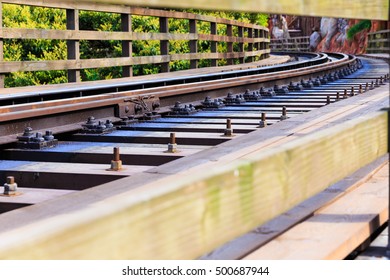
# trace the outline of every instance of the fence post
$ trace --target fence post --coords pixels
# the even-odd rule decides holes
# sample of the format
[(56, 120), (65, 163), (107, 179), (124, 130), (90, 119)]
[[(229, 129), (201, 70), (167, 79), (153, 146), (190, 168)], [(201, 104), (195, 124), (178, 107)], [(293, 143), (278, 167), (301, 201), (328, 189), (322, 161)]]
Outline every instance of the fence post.
[[(238, 26), (238, 36), (241, 40), (244, 36), (244, 31), (242, 30), (244, 30), (242, 26)], [(243, 42), (239, 42), (238, 47), (240, 53), (244, 52), (244, 44)], [(245, 56), (240, 56), (239, 61), (240, 65), (241, 64), (245, 62)]]
[[(254, 31), (254, 37), (256, 40), (260, 38), (260, 30), (256, 28)], [(256, 43), (254, 45), (255, 50), (257, 51), (261, 50), (261, 47), (259, 42), (257, 40)]]
[[(233, 42), (229, 41), (229, 42), (227, 42), (227, 50), (228, 56), (233, 54)], [(227, 24), (227, 35), (229, 38), (229, 40), (233, 37), (233, 31), (232, 26), (231, 24)], [(227, 60), (227, 64), (229, 65), (233, 65), (234, 63), (234, 59), (232, 58), (228, 58)]]
[[(3, 44), (3, 40), (2, 35), (1, 36), (0, 39), (0, 63), (2, 62), (4, 58), (3, 51), (4, 51)], [(0, 35), (1, 33), (2, 34), (3, 24), (2, 21), (2, 15), (3, 5), (1, 0), (0, 3)], [(4, 88), (5, 84), (5, 74), (0, 73), (0, 88)]]
[[(160, 17), (159, 19), (160, 25), (160, 33), (169, 33), (169, 31), (168, 18), (164, 17)], [(169, 55), (169, 40), (160, 40), (160, 54), (163, 55)], [(170, 71), (169, 62), (165, 62), (161, 63), (161, 72), (168, 72)]]
[[(132, 23), (131, 14), (129, 10), (129, 13), (123, 14), (121, 14), (121, 28), (122, 32), (128, 32), (131, 37), (132, 31)], [(122, 57), (130, 58), (131, 60), (132, 54), (132, 40), (123, 40), (122, 43)], [(122, 77), (132, 77), (133, 75), (133, 67), (129, 65), (130, 66), (123, 66), (122, 69)]]
[[(210, 34), (213, 35), (217, 35), (217, 23), (215, 22), (210, 22)], [(217, 41), (211, 40), (210, 45), (210, 49), (211, 53), (217, 53)], [(218, 66), (218, 59), (212, 59), (211, 62), (211, 66), (214, 67)]]
[[(195, 40), (190, 40), (189, 43), (190, 53), (196, 55), (196, 54), (198, 51), (198, 41), (197, 39)], [(196, 36), (198, 32), (197, 29), (197, 20), (191, 19), (190, 18), (189, 23), (190, 34), (194, 34)], [(196, 59), (191, 59), (190, 62), (190, 67), (191, 69), (195, 69), (198, 68), (198, 60)]]
[[(79, 30), (79, 11), (76, 9), (67, 9), (66, 12), (67, 30)], [(67, 40), (67, 59), (70, 60), (79, 60), (80, 58), (79, 40)], [(78, 69), (72, 69), (68, 70), (68, 82), (79, 82), (81, 81), (80, 76), (80, 70)]]
[[(252, 40), (253, 36), (253, 28), (248, 28), (248, 38), (251, 38)], [(253, 50), (253, 43), (248, 43), (248, 52), (252, 52)], [(251, 55), (246, 59), (247, 61), (248, 62), (253, 62), (253, 56)]]

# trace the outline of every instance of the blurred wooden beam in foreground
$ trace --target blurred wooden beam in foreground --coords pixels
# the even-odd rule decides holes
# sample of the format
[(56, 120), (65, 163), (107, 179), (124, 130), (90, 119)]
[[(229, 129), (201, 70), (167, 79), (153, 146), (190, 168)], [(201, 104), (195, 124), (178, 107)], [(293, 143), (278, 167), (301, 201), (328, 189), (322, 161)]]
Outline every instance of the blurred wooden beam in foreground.
[[(320, 16), (364, 19), (389, 20), (389, 4), (388, 0), (356, 0), (352, 1), (348, 0), (275, 0), (271, 1), (267, 0), (199, 0), (195, 1), (191, 0), (184, 0), (180, 1), (174, 0), (81, 0), (85, 2), (97, 3), (118, 4), (134, 6), (174, 8), (188, 8), (212, 10), (226, 10), (231, 11), (254, 12), (277, 14), (287, 14), (313, 16)], [(74, 0), (61, 0), (61, 2), (77, 2)], [(55, 2), (59, 0), (48, 0), (46, 2)]]

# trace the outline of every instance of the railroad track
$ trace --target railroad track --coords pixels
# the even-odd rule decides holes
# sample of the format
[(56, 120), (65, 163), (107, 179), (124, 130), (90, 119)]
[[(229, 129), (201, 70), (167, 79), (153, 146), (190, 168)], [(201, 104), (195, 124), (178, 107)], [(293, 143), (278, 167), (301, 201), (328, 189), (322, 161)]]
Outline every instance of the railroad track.
[[(137, 184), (152, 173), (173, 174), (206, 162), (205, 154), (214, 146), (228, 142), (244, 144), (259, 140), (248, 140), (249, 133), (260, 130), (269, 131), (276, 123), (288, 120), (291, 126), (295, 118), (331, 104), (341, 104), (358, 96), (369, 96), (370, 92), (389, 83), (388, 65), (380, 61), (337, 54), (306, 55), (304, 60), (281, 66), (233, 71), (209, 75), (177, 77), (129, 84), (115, 82), (104, 86), (88, 85), (72, 86), (58, 93), (49, 87), (38, 95), (34, 92), (4, 95), (0, 97), (0, 125), (1, 129), (0, 182), (10, 185), (15, 181), (19, 187), (14, 196), (0, 195), (0, 223), (4, 225), (0, 234), (19, 227), (29, 214), (31, 220), (41, 220), (40, 214), (54, 201), (63, 201), (68, 206), (76, 192), (83, 195), (83, 190), (97, 188), (101, 185), (127, 177), (133, 177)], [(215, 155), (227, 157), (234, 152), (234, 143), (226, 149), (220, 148)], [(108, 195), (113, 195), (124, 191), (112, 189)], [(245, 253), (239, 252), (234, 258), (242, 257)], [(10, 219), (20, 221), (6, 225)], [(175, 160), (179, 163), (169, 165)], [(247, 253), (254, 248), (247, 248)]]

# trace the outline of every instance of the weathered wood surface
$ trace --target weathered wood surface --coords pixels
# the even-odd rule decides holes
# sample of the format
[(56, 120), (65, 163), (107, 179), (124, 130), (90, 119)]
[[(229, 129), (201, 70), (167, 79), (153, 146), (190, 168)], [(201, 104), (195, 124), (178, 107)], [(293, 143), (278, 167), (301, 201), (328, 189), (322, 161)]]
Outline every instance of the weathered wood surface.
[[(108, 3), (129, 5), (154, 7), (191, 8), (199, 9), (256, 12), (279, 14), (305, 15), (350, 18), (361, 18), (383, 20), (389, 20), (389, 4), (387, 0), (358, 0), (354, 1), (338, 0), (317, 1), (313, 0), (309, 1), (297, 0), (278, 0), (274, 1), (260, 0), (244, 0), (238, 1), (232, 0), (224, 1), (214, 0), (184, 1), (166, 0), (162, 1), (150, 0), (83, 0), (83, 2), (95, 5), (98, 3)], [(65, 3), (68, 5), (74, 5), (78, 1), (70, 0), (65, 0), (61, 1), (55, 0), (49, 1), (35, 1), (38, 2), (51, 2), (56, 4), (61, 3)], [(25, 2), (20, 0), (16, 2)]]
[[(67, 19), (66, 30), (38, 29), (12, 28), (0, 26), (0, 55), (3, 56), (3, 39), (32, 39), (67, 40), (68, 60), (49, 61), (45, 60), (35, 61), (4, 61), (0, 56), (0, 87), (4, 86), (2, 81), (5, 75), (13, 72), (36, 71), (67, 70), (68, 74), (68, 82), (81, 82), (80, 70), (91, 68), (124, 67), (123, 77), (132, 77), (132, 65), (156, 64), (161, 66), (161, 72), (170, 72), (169, 62), (179, 60), (190, 60), (191, 68), (197, 68), (199, 59), (212, 59), (212, 66), (218, 66), (217, 60), (227, 59), (230, 65), (234, 59), (239, 59), (240, 63), (268, 58), (270, 52), (268, 34), (269, 30), (265, 27), (253, 24), (219, 18), (176, 11), (158, 10), (146, 8), (124, 6), (111, 3), (104, 4), (73, 1), (71, 3), (59, 1), (30, 1), (7, 0), (0, 2), (0, 9), (3, 4), (10, 4), (27, 5), (66, 9)], [(86, 10), (108, 12), (121, 14), (123, 27), (121, 32), (79, 30), (79, 10)], [(123, 45), (121, 58), (80, 59), (79, 40), (121, 40)], [(155, 33), (140, 33), (131, 31), (130, 15), (149, 16), (158, 17), (160, 22), (160, 31)], [(154, 40), (160, 40), (160, 49), (155, 56), (139, 56), (131, 50), (132, 42), (139, 40), (145, 41)], [(230, 31), (225, 34), (217, 35), (215, 31), (210, 34), (198, 34), (197, 27), (197, 21), (203, 21), (214, 27), (218, 24), (223, 25)], [(189, 21), (190, 30), (188, 34), (169, 32), (168, 18), (184, 19)], [(169, 42), (174, 40), (188, 41), (190, 48), (190, 53), (182, 53), (174, 54), (169, 48)], [(198, 40), (207, 40), (212, 42), (211, 47), (203, 53), (198, 53)], [(218, 53), (216, 47), (219, 42), (227, 42), (228, 50), (224, 53)], [(235, 37), (232, 31), (233, 27), (242, 31)], [(235, 52), (232, 44), (241, 44), (240, 50)], [(248, 47), (242, 48), (246, 42)], [(246, 32), (242, 32), (245, 27)]]
[[(372, 235), (377, 228), (385, 223), (388, 219), (388, 207), (389, 188), (388, 184), (389, 176), (389, 165), (388, 163), (363, 184), (339, 199), (332, 203), (315, 212), (313, 216), (284, 233), (264, 246), (245, 257), (246, 260), (263, 259), (344, 259), (356, 248)], [(303, 238), (306, 242), (301, 242)]]
[[(53, 258), (60, 259), (100, 258), (157, 259), (182, 259), (195, 258), (235, 237), (280, 214), (379, 157), (387, 152), (388, 116), (385, 111), (353, 120), (320, 132), (260, 153), (250, 154), (230, 163), (213, 168), (193, 170), (190, 174), (186, 173), (168, 176), (123, 193), (92, 204), (84, 209), (49, 218), (0, 234), (0, 258), (9, 259)], [(120, 179), (115, 184), (126, 184), (126, 179)]]
[(346, 177), (314, 196), (279, 216), (254, 229), (250, 232), (235, 239), (212, 251), (201, 257), (204, 260), (228, 260), (241, 259), (250, 254), (301, 222), (313, 216), (316, 211), (334, 202), (338, 199), (360, 186), (368, 180), (389, 162), (389, 156), (387, 154), (360, 169), (351, 175)]

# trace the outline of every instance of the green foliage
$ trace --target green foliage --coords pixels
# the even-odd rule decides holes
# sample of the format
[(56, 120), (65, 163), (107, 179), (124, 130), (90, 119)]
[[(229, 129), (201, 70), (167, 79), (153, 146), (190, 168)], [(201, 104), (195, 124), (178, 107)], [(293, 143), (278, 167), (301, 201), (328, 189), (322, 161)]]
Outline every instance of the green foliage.
[[(57, 9), (7, 4), (3, 4), (3, 26), (15, 28), (49, 29), (66, 30), (66, 11), (62, 9)], [(4, 61), (11, 61), (67, 60), (67, 45), (65, 40), (40, 40), (14, 39), (12, 40), (4, 40)], [(6, 76), (5, 83), (6, 87), (36, 85), (67, 82), (67, 72), (63, 71), (44, 71), (11, 73)], [(80, 30), (109, 31), (121, 31), (121, 15), (112, 13), (85, 11), (79, 11)], [(122, 42), (113, 40), (104, 41), (100, 40), (93, 41), (85, 40), (80, 40), (80, 59), (92, 59), (116, 57), (122, 57)], [(225, 12), (215, 12), (195, 10), (184, 10), (188, 12), (214, 16), (214, 17), (231, 19), (261, 25), (267, 26), (268, 15), (260, 14)], [(111, 67), (109, 68), (97, 68), (81, 70), (81, 77), (83, 81), (117, 78), (122, 76), (122, 67)], [(147, 33), (159, 33), (159, 18), (147, 16), (132, 16), (132, 32)], [(160, 55), (160, 43), (157, 39), (148, 41), (132, 41), (133, 56), (153, 56)], [(169, 33), (189, 33), (189, 20), (183, 19), (169, 19)], [(190, 52), (188, 41), (178, 41), (169, 41), (169, 54), (181, 54)], [(159, 73), (161, 67), (157, 65), (133, 65), (133, 72), (134, 76)], [(172, 72), (189, 68), (190, 61), (174, 61), (169, 64)], [(202, 34), (210, 34), (210, 23), (201, 21), (197, 23), (198, 32)], [(211, 44), (206, 41), (198, 41), (198, 53), (209, 53)], [(226, 35), (226, 25), (217, 24), (217, 34)], [(217, 52), (226, 52), (227, 44), (223, 42), (217, 44)], [(211, 60), (199, 60), (199, 67), (206, 67), (211, 65)], [(233, 28), (234, 35), (238, 34), (238, 28)], [(220, 60), (219, 65), (227, 64), (225, 60)], [(233, 48), (238, 51), (238, 44), (234, 43)]]
[[(4, 27), (47, 29), (66, 29), (66, 24), (65, 11), (58, 9), (54, 9), (26, 6), (3, 4), (3, 23)], [(62, 40), (26, 40), (15, 39), (11, 40), (4, 40), (4, 61), (26, 61), (49, 60), (59, 60), (66, 59), (67, 55), (66, 50), (66, 42)], [(66, 71), (39, 71), (35, 72), (19, 72), (6, 75), (5, 82), (6, 87), (22, 86), (55, 83), (60, 83), (67, 82)]]
[(349, 29), (348, 28), (347, 35), (347, 39), (352, 40), (355, 35), (360, 32), (366, 29), (368, 29), (368, 31), (371, 27), (371, 20), (363, 20), (353, 26)]

